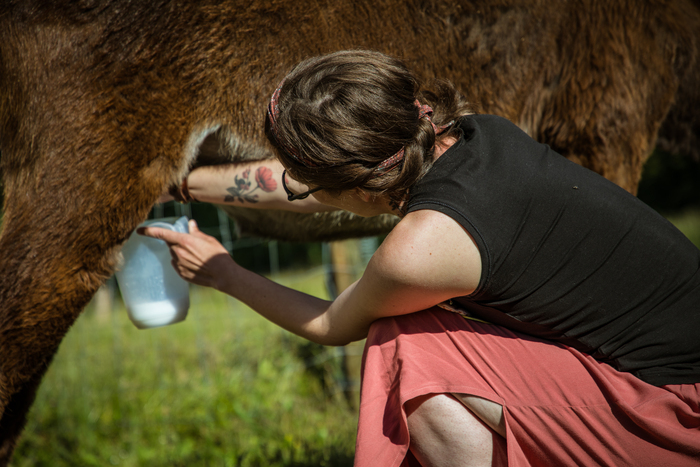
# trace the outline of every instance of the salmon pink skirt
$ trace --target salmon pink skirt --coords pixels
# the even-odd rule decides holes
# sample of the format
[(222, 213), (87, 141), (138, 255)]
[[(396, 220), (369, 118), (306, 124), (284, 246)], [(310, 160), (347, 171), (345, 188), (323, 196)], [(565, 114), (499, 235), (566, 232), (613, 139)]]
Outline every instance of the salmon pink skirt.
[(452, 393), (471, 394), (503, 405), (507, 439), (495, 435), (494, 465), (523, 466), (700, 466), (700, 384), (653, 386), (567, 346), (517, 333), (501, 327), (467, 319), (442, 309), (434, 309), (377, 321), (371, 327), (364, 353), (360, 413), (355, 462), (355, 467), (388, 467), (418, 465), (408, 452), (410, 439), (404, 405), (409, 400), (427, 394)]

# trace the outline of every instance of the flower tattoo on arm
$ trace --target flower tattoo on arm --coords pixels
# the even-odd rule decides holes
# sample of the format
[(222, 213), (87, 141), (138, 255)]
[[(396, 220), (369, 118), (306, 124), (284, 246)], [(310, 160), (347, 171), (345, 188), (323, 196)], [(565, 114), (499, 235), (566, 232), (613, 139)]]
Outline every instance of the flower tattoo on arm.
[(251, 189), (252, 183), (250, 179), (250, 169), (244, 170), (240, 176), (236, 175), (234, 179), (235, 186), (231, 186), (226, 190), (229, 194), (224, 198), (224, 202), (231, 202), (236, 200), (243, 202), (258, 203), (258, 194), (252, 194), (255, 190), (259, 189), (265, 192), (271, 192), (275, 191), (277, 187), (277, 183), (274, 179), (272, 170), (266, 167), (261, 166), (255, 172), (254, 178), (256, 186)]

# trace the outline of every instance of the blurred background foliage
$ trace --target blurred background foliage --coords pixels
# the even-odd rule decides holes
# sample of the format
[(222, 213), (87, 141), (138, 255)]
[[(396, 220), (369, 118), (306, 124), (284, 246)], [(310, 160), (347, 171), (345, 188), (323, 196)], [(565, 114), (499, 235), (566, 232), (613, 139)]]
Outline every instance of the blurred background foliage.
[(665, 216), (682, 214), (684, 211), (700, 209), (700, 162), (686, 156), (668, 153), (657, 149), (645, 164), (643, 173), (638, 192), (638, 197), (647, 204)]
[(638, 197), (647, 204), (675, 224), (694, 244), (700, 248), (700, 162), (689, 157), (656, 150), (646, 163), (638, 192)]

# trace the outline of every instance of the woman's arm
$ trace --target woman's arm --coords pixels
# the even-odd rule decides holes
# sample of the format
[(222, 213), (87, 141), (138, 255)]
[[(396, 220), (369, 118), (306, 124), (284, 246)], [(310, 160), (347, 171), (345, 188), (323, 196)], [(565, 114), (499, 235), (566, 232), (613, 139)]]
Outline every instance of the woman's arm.
[[(288, 201), (281, 180), (284, 168), (276, 159), (243, 163), (227, 164), (216, 166), (202, 166), (191, 171), (187, 178), (187, 186), (190, 194), (196, 201), (218, 204), (227, 204), (260, 209), (277, 209), (300, 212), (318, 212), (337, 209), (320, 203), (312, 195), (303, 200)], [(309, 188), (287, 176), (286, 182), (290, 190), (295, 193), (303, 193)], [(161, 197), (161, 203), (173, 197)]]
[(289, 331), (317, 342), (326, 343), (327, 331), (321, 330), (323, 314), (327, 311), (332, 302), (314, 297), (277, 284), (236, 264), (222, 245), (214, 238), (199, 231), (195, 221), (191, 220), (189, 226), (190, 234), (184, 234), (165, 229), (149, 227), (139, 229), (138, 233), (144, 235), (164, 240), (170, 246), (173, 266), (184, 279), (195, 284), (214, 288), (230, 295), (245, 303), (267, 319)]
[(470, 294), (478, 284), (481, 272), (481, 265), (478, 249), (469, 235), (455, 222), (445, 215), (432, 211), (419, 211), (404, 218), (382, 244), (370, 262), (361, 279), (350, 286), (334, 301), (322, 300), (275, 283), (237, 265), (216, 239), (200, 232), (192, 221), (189, 235), (158, 228), (145, 228), (139, 232), (165, 240), (171, 247), (174, 267), (183, 278), (196, 284), (213, 287), (242, 301), (266, 318), (289, 331), (315, 342), (327, 345), (342, 345), (365, 337), (372, 322), (382, 317), (405, 314), (425, 309), (450, 298)]

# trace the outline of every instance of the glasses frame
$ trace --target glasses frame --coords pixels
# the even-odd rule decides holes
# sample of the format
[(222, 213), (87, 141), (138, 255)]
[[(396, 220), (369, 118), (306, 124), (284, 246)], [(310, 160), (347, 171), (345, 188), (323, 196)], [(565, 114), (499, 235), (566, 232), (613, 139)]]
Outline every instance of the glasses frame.
[(302, 200), (308, 198), (311, 194), (323, 189), (322, 187), (318, 187), (314, 188), (302, 193), (298, 194), (294, 194), (288, 187), (286, 183), (286, 176), (287, 170), (285, 169), (282, 174), (282, 183), (284, 191), (287, 195), (288, 201)]

